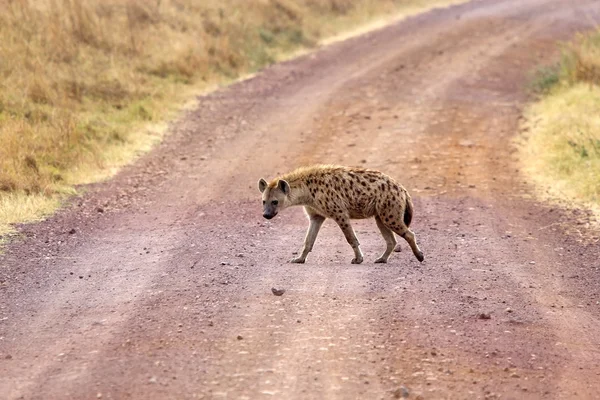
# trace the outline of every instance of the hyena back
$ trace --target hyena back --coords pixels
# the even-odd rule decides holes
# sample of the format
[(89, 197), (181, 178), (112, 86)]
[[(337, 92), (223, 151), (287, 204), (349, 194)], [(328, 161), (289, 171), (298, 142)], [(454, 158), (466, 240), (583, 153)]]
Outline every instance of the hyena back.
[(290, 262), (304, 263), (308, 253), (312, 250), (314, 242), (322, 225), (326, 218), (331, 218), (338, 224), (354, 251), (353, 265), (364, 261), (358, 240), (349, 220), (374, 217), (387, 246), (385, 252), (374, 262), (386, 263), (396, 245), (395, 233), (407, 241), (417, 259), (422, 262), (424, 257), (416, 242), (414, 233), (409, 229), (413, 213), (413, 204), (410, 196), (404, 187), (385, 174), (375, 170), (337, 166), (317, 165), (301, 168), (268, 182), (261, 178), (259, 182), (259, 189), (262, 193), (264, 211), (263, 216), (268, 219), (273, 218), (279, 211), (291, 206), (303, 205), (310, 222), (301, 254)]

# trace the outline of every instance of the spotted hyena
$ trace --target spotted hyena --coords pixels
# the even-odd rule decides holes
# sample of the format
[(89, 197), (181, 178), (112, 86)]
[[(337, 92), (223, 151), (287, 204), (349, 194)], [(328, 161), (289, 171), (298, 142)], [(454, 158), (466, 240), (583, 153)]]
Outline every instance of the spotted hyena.
[(264, 207), (263, 218), (270, 219), (276, 216), (279, 211), (291, 206), (303, 205), (310, 222), (301, 254), (290, 262), (297, 263), (304, 263), (308, 254), (312, 249), (319, 230), (326, 218), (331, 218), (338, 224), (354, 251), (353, 264), (359, 264), (364, 260), (358, 240), (349, 220), (374, 217), (387, 246), (385, 252), (374, 262), (386, 263), (396, 244), (394, 232), (407, 241), (417, 259), (422, 262), (424, 257), (416, 242), (414, 233), (409, 229), (413, 213), (413, 205), (410, 196), (405, 188), (386, 175), (376, 170), (338, 166), (318, 165), (301, 168), (268, 182), (262, 178), (258, 183)]

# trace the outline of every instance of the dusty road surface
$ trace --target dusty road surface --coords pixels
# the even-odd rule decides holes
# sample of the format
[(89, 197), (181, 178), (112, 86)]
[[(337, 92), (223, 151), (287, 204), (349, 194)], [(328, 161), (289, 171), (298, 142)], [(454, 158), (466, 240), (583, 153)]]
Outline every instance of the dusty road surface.
[[(5, 399), (222, 399), (386, 399), (390, 398), (457, 399), (598, 398), (600, 388), (600, 246), (581, 239), (589, 235), (576, 216), (533, 201), (530, 189), (519, 175), (511, 145), (526, 98), (525, 87), (531, 67), (556, 55), (555, 43), (600, 21), (600, 2), (593, 0), (488, 0), (437, 10), (269, 69), (254, 78), (200, 99), (200, 106), (172, 126), (173, 133), (164, 144), (110, 182), (90, 187), (87, 194), (47, 222), (22, 227), (22, 238), (10, 245), (0, 260), (0, 398)], [(256, 181), (313, 161), (377, 167), (398, 179), (411, 191), (416, 205), (413, 227), (427, 259), (420, 265), (406, 246), (385, 265), (372, 263), (385, 247), (373, 219), (354, 223), (366, 258), (362, 265), (350, 265), (352, 252), (336, 225), (327, 221), (305, 266), (287, 263), (300, 247), (307, 224), (301, 209), (288, 210), (269, 222), (263, 219)], [(271, 287), (287, 290), (281, 298), (271, 294)]]

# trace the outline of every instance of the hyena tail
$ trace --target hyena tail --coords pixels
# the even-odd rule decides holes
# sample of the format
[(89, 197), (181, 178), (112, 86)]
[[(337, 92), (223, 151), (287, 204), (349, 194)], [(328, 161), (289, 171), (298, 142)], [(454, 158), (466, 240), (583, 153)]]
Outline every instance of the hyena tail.
[(403, 220), (407, 228), (410, 227), (413, 215), (413, 205), (410, 196), (407, 196), (405, 211), (404, 213)]

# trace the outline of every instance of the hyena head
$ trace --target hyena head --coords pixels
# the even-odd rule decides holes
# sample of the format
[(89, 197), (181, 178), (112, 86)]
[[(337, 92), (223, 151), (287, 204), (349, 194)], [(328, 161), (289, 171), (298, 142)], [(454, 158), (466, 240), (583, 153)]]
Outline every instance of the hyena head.
[(266, 180), (260, 179), (258, 183), (259, 189), (262, 194), (263, 210), (263, 217), (267, 219), (271, 219), (276, 216), (279, 211), (287, 206), (288, 196), (290, 192), (290, 188), (288, 182), (282, 179), (278, 180), (275, 186), (270, 187)]

